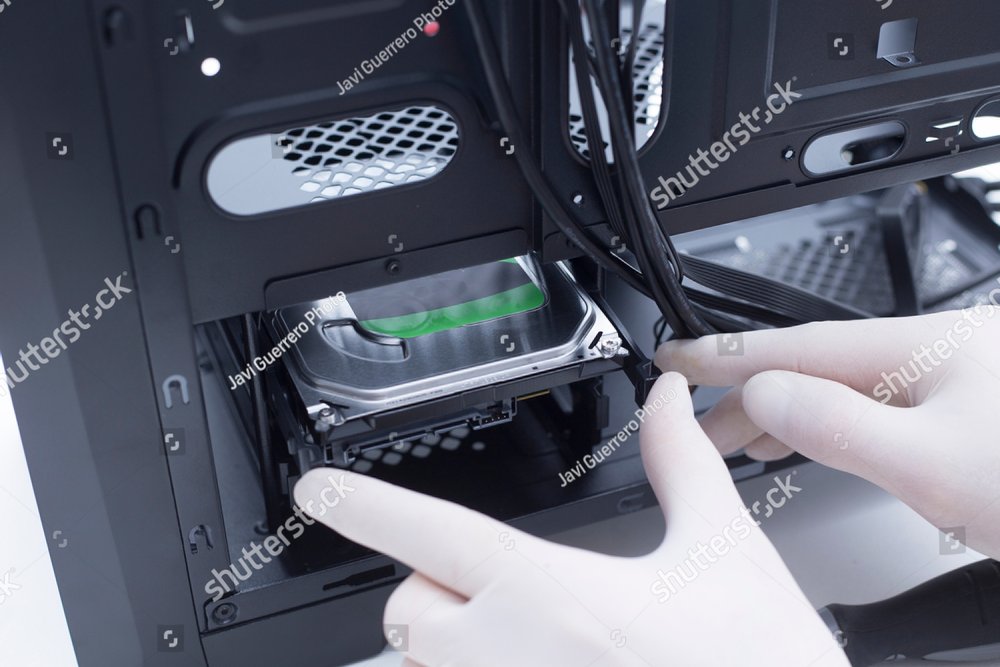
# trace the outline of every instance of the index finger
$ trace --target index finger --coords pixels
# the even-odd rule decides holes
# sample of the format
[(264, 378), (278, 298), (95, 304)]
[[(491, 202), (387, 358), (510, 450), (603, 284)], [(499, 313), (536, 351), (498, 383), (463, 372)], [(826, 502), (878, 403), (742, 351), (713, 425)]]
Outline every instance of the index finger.
[(410, 491), (376, 479), (341, 470), (320, 468), (307, 472), (294, 487), (295, 503), (316, 520), (355, 542), (396, 559), (444, 587), (470, 598), (492, 580), (509, 559), (496, 558), (517, 543), (522, 545), (536, 539), (501, 522), (453, 503)]
[(661, 370), (681, 372), (692, 384), (723, 387), (741, 385), (757, 374), (769, 370), (785, 370), (840, 382), (868, 395), (882, 380), (881, 375), (909, 362), (919, 346), (948, 334), (947, 327), (962, 319), (959, 313), (941, 313), (931, 316), (814, 323), (783, 329), (753, 331), (741, 334), (723, 334), (692, 340), (680, 340), (667, 342), (656, 352), (655, 363)]

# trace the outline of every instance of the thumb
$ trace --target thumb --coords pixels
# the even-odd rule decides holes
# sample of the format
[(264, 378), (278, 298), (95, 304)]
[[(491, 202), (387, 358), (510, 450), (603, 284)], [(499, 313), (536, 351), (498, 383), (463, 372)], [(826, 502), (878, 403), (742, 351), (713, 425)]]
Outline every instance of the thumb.
[(695, 418), (687, 380), (681, 374), (672, 372), (661, 376), (652, 389), (645, 405), (640, 439), (643, 462), (647, 475), (671, 530), (682, 524), (707, 521), (714, 525), (729, 521), (739, 513), (742, 503), (724, 461)]
[(753, 376), (743, 387), (743, 406), (748, 417), (760, 428), (788, 446), (811, 459), (837, 469), (857, 475), (882, 486), (887, 483), (886, 475), (898, 464), (914, 422), (912, 410), (884, 405), (838, 382), (787, 371), (767, 371)]

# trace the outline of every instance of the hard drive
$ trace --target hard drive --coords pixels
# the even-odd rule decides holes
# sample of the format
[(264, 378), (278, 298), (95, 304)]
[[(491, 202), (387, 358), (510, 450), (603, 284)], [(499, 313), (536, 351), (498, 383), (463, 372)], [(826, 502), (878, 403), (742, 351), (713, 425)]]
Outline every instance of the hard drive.
[[(516, 258), (286, 308), (274, 312), (270, 325), (274, 340), (286, 340), (290, 333), (301, 333), (280, 360), (315, 430), (332, 438), (374, 437), (373, 430), (404, 425), (419, 438), (437, 418), (453, 426), (464, 421), (476, 429), (512, 417), (515, 398), (611, 370), (626, 353), (618, 331), (562, 264), (538, 266), (525, 258)], [(509, 401), (508, 414), (484, 406)], [(396, 432), (392, 439), (403, 439), (406, 434)]]

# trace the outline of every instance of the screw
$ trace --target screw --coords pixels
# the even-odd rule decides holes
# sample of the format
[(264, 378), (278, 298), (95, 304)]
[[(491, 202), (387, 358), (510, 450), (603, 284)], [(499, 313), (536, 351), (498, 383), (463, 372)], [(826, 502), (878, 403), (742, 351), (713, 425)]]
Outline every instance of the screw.
[(213, 609), (211, 616), (213, 621), (220, 625), (227, 625), (232, 623), (236, 619), (238, 612), (238, 608), (233, 603), (224, 603)]
[(599, 345), (600, 353), (606, 358), (612, 358), (617, 355), (621, 347), (621, 341), (617, 338), (604, 338)]
[(401, 263), (397, 260), (389, 260), (385, 266), (385, 270), (391, 275), (396, 275), (400, 273), (401, 269)]
[(316, 427), (325, 427), (321, 430), (325, 430), (328, 428), (342, 425), (345, 420), (340, 411), (334, 407), (325, 407), (319, 413), (319, 419)]

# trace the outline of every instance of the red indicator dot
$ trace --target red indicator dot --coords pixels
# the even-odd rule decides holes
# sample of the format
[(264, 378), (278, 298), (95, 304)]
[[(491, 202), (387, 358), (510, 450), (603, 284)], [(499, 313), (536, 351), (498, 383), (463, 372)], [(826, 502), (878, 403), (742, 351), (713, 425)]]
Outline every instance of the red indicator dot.
[(434, 21), (426, 24), (423, 30), (424, 34), (429, 37), (434, 37), (439, 33), (440, 29), (440, 24), (436, 21)]

